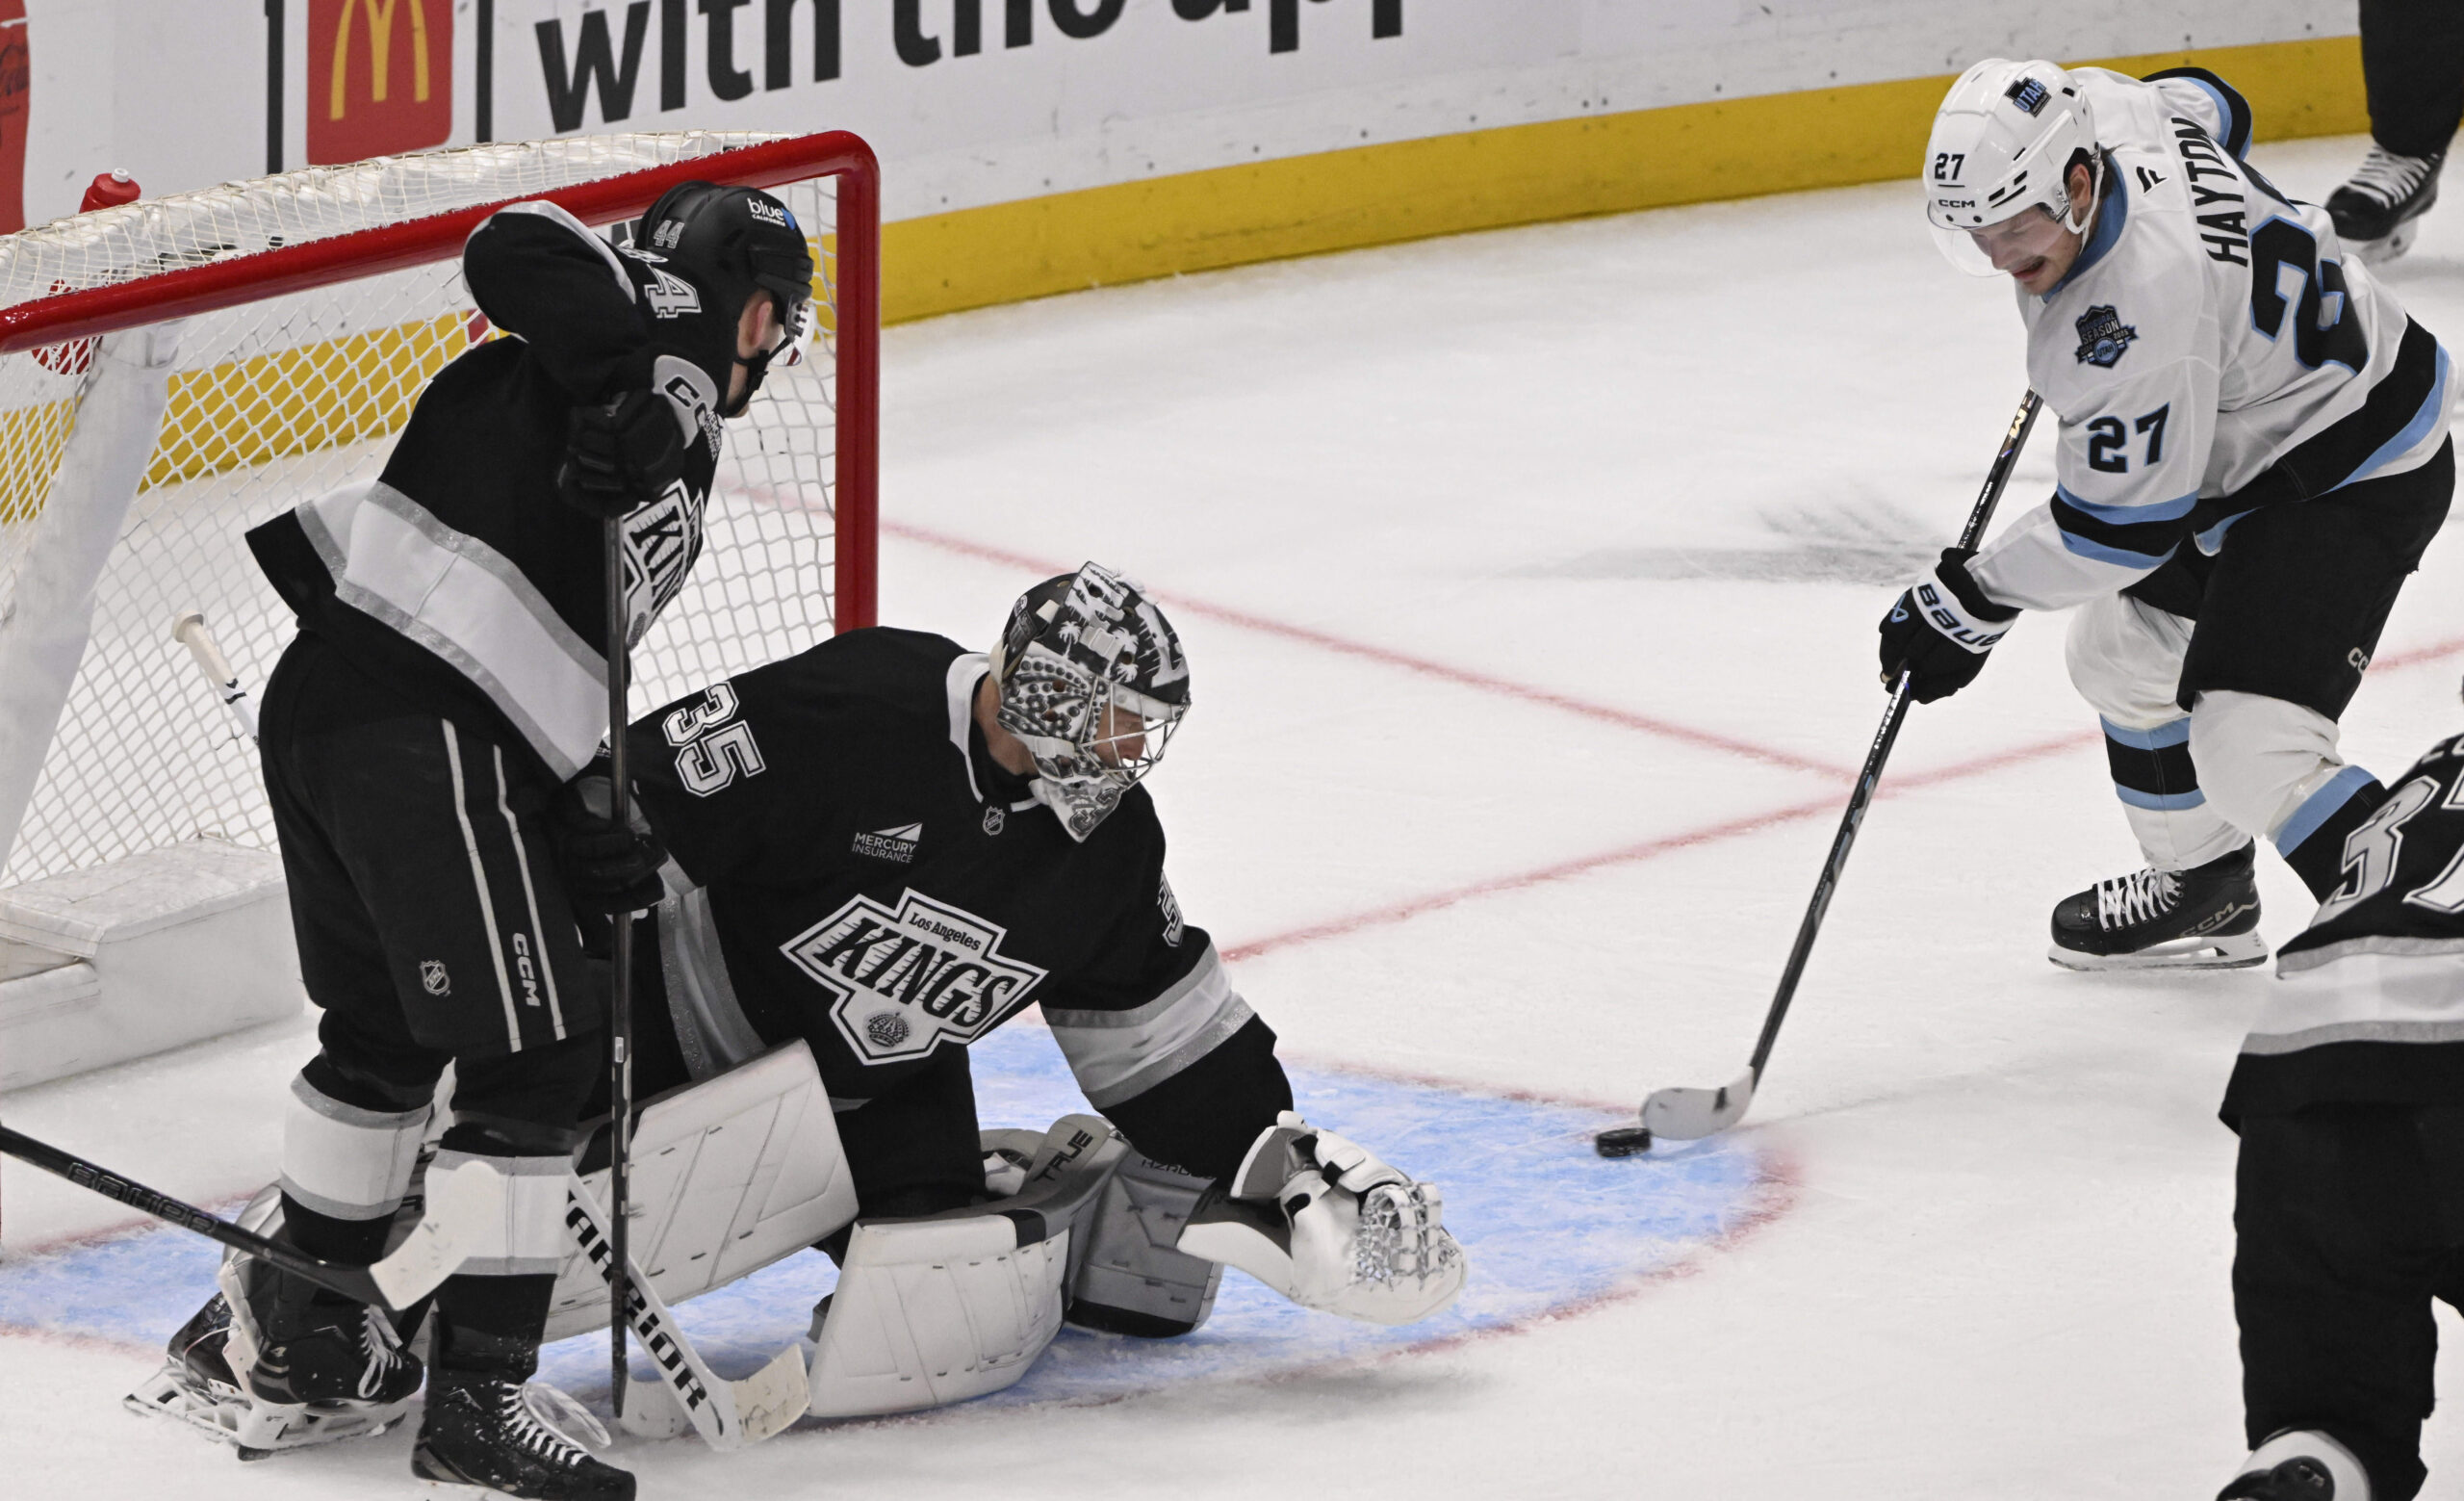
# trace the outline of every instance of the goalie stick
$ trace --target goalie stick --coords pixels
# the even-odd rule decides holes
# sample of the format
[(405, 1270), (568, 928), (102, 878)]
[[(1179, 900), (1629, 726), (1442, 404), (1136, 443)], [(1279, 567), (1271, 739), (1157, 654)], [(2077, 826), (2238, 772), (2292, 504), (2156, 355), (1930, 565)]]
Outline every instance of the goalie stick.
[(401, 1247), (370, 1267), (332, 1263), (235, 1225), (35, 1138), (0, 1125), (0, 1151), (113, 1201), (270, 1263), (352, 1300), (399, 1313), (434, 1290), (462, 1261), (461, 1244), (468, 1227), (503, 1218), (501, 1180), (484, 1164), (472, 1163), (441, 1178), (431, 1176), (422, 1218)]
[[(1729, 1084), (1712, 1089), (1674, 1087), (1654, 1091), (1642, 1103), (1639, 1114), (1646, 1135), (1691, 1141), (1735, 1126), (1750, 1107), (1864, 815), (1911, 703), (1912, 673), (1903, 666), (1894, 681), (1886, 711), (1866, 756), (1804, 917), (1746, 1071)], [(2041, 398), (2031, 389), (2014, 416), (1958, 545), (1970, 550), (1979, 544), (2039, 412)], [(1626, 1155), (1611, 1139), (1620, 1132), (1604, 1132), (1599, 1145), (1604, 1155)]]
[(698, 1354), (637, 1265), (626, 1260), (626, 1277), (615, 1276), (616, 1255), (608, 1221), (578, 1178), (569, 1180), (566, 1222), (570, 1237), (592, 1264), (608, 1274), (611, 1293), (621, 1297), (615, 1318), (630, 1325), (665, 1379), (673, 1407), (665, 1413), (657, 1412), (639, 1389), (619, 1388), (615, 1409), (626, 1430), (649, 1436), (672, 1436), (680, 1430), (671, 1420), (680, 1412), (713, 1450), (728, 1451), (769, 1438), (802, 1416), (809, 1405), (809, 1386), (801, 1350), (793, 1345), (783, 1349), (752, 1377), (732, 1382), (720, 1378)]

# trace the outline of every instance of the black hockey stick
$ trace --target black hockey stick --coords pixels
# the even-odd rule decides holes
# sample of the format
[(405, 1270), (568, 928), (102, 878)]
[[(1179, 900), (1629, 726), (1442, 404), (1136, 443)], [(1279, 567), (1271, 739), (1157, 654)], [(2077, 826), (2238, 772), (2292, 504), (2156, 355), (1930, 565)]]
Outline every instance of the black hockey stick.
[[(1861, 823), (1909, 708), (1912, 675), (1904, 666), (1895, 679), (1885, 715), (1868, 751), (1806, 912), (1745, 1074), (1717, 1089), (1665, 1088), (1651, 1093), (1639, 1109), (1648, 1137), (1624, 1149), (1636, 1150), (1654, 1136), (1684, 1141), (1707, 1136), (1734, 1126), (1745, 1116), (1768, 1061)], [(2041, 399), (2030, 390), (2015, 415), (1959, 542), (1962, 548), (1975, 548), (1984, 534), (2039, 412)], [(1600, 1144), (1604, 1154), (1624, 1154), (1623, 1144), (1604, 1139)]]
[(228, 1222), (44, 1142), (0, 1125), (0, 1151), (111, 1200), (268, 1262), (316, 1284), (361, 1303), (399, 1313), (424, 1298), (461, 1263), (461, 1228), (485, 1223), (491, 1204), (501, 1219), (501, 1183), (483, 1164), (473, 1178), (455, 1177), (449, 1185), (432, 1177), (422, 1221), (402, 1246), (371, 1267), (350, 1266), (327, 1261)]
[[(623, 1412), (629, 1370), (626, 1310), (632, 1301), (629, 1276), (629, 1167), (632, 1107), (630, 988), (634, 913), (623, 912), (613, 915), (610, 998), (610, 1161), (609, 1204), (610, 1362), (612, 1410)], [(611, 788), (610, 817), (619, 831), (630, 826), (630, 800), (626, 734), (629, 725), (629, 623), (625, 578), (623, 522), (613, 516), (604, 522), (606, 659)]]

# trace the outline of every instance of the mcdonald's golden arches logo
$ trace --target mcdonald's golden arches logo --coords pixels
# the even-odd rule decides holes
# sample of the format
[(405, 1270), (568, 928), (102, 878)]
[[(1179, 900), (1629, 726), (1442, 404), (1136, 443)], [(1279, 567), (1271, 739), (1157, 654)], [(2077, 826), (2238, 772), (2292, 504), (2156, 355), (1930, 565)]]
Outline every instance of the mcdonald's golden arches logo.
[(452, 123), (453, 0), (309, 0), (307, 145), (310, 164), (332, 164), (442, 144), (449, 138)]

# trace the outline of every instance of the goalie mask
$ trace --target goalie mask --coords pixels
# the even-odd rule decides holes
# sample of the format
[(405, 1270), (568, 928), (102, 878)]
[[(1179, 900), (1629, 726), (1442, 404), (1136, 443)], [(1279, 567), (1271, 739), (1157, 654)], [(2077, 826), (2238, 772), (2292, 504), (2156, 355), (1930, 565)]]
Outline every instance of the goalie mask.
[[(783, 368), (800, 363), (814, 325), (810, 308), (813, 264), (810, 246), (793, 214), (776, 196), (752, 189), (688, 181), (667, 191), (639, 221), (624, 252), (651, 269), (654, 284), (644, 291), (654, 343), (675, 349), (710, 376), (721, 394), (728, 392), (734, 365), (748, 370), (743, 398), (725, 405), (720, 416), (740, 416), (774, 362)], [(745, 304), (757, 292), (769, 295), (779, 329), (773, 346), (747, 359), (738, 355), (737, 325)]]
[(1158, 762), (1191, 701), (1188, 667), (1175, 633), (1137, 582), (1090, 561), (1075, 574), (1047, 580), (1017, 600), (989, 660), (998, 693), (997, 723), (1023, 742), (1035, 761), (1035, 798), (1052, 808), (1073, 839), (1082, 841), (1110, 815), (1127, 790)]

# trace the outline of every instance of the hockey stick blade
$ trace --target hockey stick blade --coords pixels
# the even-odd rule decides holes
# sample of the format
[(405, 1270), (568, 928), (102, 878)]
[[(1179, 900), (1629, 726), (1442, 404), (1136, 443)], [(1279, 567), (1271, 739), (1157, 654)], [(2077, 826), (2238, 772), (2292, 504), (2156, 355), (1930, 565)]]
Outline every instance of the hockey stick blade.
[(1656, 1138), (1695, 1141), (1732, 1127), (1742, 1120), (1752, 1103), (1756, 1076), (1751, 1069), (1726, 1086), (1713, 1089), (1676, 1087), (1656, 1090), (1643, 1103), (1639, 1117)]
[[(501, 1218), (500, 1192), (448, 1183), (431, 1193), (422, 1222), (402, 1248), (371, 1267), (355, 1267), (329, 1262), (246, 1229), (13, 1129), (0, 1126), (0, 1153), (13, 1156), (115, 1202), (277, 1266), (321, 1287), (359, 1302), (400, 1313), (430, 1292), (460, 1264), (464, 1229), (484, 1221), (464, 1216), (487, 1214), (491, 1196)], [(441, 1202), (453, 1204), (449, 1214)]]
[[(629, 1279), (611, 1281), (611, 1288), (625, 1293), (628, 1325), (662, 1373), (666, 1397), (649, 1399), (638, 1384), (629, 1383), (619, 1400), (619, 1424), (638, 1436), (664, 1437), (680, 1435), (683, 1427), (671, 1419), (687, 1419), (711, 1449), (727, 1452), (762, 1441), (791, 1426), (809, 1407), (809, 1385), (802, 1352), (792, 1345), (783, 1349), (753, 1376), (736, 1382), (720, 1379), (700, 1356), (640, 1269), (628, 1256)], [(567, 1228), (571, 1239), (603, 1277), (615, 1262), (603, 1208), (578, 1178), (568, 1181)]]

